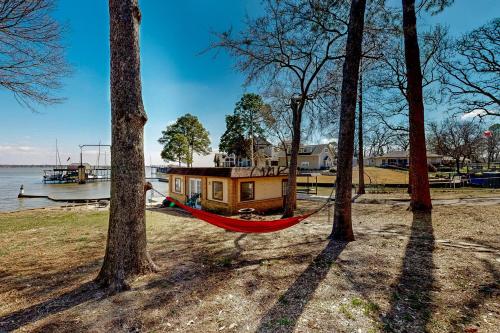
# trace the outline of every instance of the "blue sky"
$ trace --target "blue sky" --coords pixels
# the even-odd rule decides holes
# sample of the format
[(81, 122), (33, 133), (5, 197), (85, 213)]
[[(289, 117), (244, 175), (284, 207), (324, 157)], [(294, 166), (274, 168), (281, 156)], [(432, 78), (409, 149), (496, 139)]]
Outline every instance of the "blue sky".
[[(210, 131), (213, 148), (217, 148), (219, 138), (224, 130), (224, 115), (232, 112), (235, 103), (246, 89), (242, 85), (244, 77), (233, 69), (234, 60), (221, 53), (216, 59), (212, 54), (198, 55), (208, 45), (211, 38), (210, 31), (221, 31), (231, 27), (240, 30), (245, 14), (256, 15), (261, 11), (259, 0), (204, 0), (164, 1), (142, 0), (141, 50), (143, 95), (144, 102), (149, 118), (145, 131), (145, 149), (147, 162), (150, 157), (155, 164), (162, 163), (159, 154), (161, 148), (157, 142), (163, 128), (179, 116), (189, 112), (198, 116), (205, 127)], [(102, 0), (75, 1), (61, 0), (55, 13), (56, 18), (69, 26), (64, 41), (67, 48), (67, 58), (73, 69), (73, 75), (66, 80), (61, 95), (67, 99), (61, 104), (39, 109), (37, 114), (18, 105), (11, 93), (0, 89), (0, 101), (2, 117), (0, 124), (0, 164), (30, 164), (53, 163), (56, 137), (59, 142), (59, 150), (64, 161), (69, 155), (74, 162), (78, 160), (78, 144), (93, 143), (109, 143), (110, 133), (108, 13), (107, 2)], [(496, 0), (457, 0), (454, 5), (441, 14), (421, 21), (422, 26), (439, 22), (448, 25), (453, 34), (463, 33), (483, 24), (500, 13), (500, 2)], [(93, 164), (95, 152), (90, 151), (84, 156)]]

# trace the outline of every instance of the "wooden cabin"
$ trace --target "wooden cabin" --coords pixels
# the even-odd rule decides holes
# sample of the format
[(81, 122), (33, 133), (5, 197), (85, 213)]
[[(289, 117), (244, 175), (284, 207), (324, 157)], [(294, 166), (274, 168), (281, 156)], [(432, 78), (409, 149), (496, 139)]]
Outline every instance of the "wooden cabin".
[(183, 203), (197, 194), (201, 197), (196, 202), (196, 206), (204, 210), (230, 215), (237, 214), (241, 208), (253, 208), (260, 213), (283, 209), (288, 174), (286, 168), (272, 167), (196, 167), (192, 168), (180, 167), (171, 167), (166, 170), (169, 182), (169, 196)]

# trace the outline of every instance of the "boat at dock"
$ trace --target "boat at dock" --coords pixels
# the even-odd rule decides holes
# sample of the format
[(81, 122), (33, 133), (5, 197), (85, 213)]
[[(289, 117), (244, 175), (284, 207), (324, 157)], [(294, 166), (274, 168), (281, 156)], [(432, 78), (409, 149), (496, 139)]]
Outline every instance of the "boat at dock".
[(87, 163), (73, 163), (66, 166), (59, 166), (55, 168), (43, 170), (43, 183), (81, 183), (85, 182), (108, 181), (110, 180), (110, 167), (104, 166), (95, 167)]

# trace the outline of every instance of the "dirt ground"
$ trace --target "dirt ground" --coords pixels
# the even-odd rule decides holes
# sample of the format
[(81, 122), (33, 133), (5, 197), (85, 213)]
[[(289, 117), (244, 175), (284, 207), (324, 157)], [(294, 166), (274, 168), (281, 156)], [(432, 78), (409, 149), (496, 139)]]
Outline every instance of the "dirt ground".
[[(356, 241), (348, 244), (329, 242), (327, 238), (332, 226), (326, 210), (287, 230), (270, 234), (241, 234), (224, 231), (172, 209), (156, 209), (147, 212), (149, 249), (154, 261), (161, 266), (161, 271), (133, 281), (131, 290), (112, 296), (106, 296), (91, 283), (101, 264), (107, 229), (107, 211), (73, 208), (37, 210), (0, 215), (0, 332), (13, 330), (36, 332), (403, 332), (497, 332), (500, 325), (500, 204), (478, 205), (437, 205), (431, 215), (414, 215), (403, 206), (380, 204), (353, 204), (353, 218)], [(300, 209), (306, 209), (319, 203), (300, 201)]]
[[(464, 187), (460, 188), (431, 188), (431, 196), (433, 200), (452, 199), (497, 198), (500, 198), (500, 189), (496, 189), (473, 187)], [(366, 194), (358, 198), (356, 196), (356, 187), (353, 191), (353, 197), (355, 197), (356, 202), (363, 202), (368, 203), (368, 200), (388, 200), (392, 199), (394, 200), (409, 199), (409, 195), (406, 188), (384, 187), (366, 187)], [(330, 194), (335, 193), (335, 190), (330, 187), (318, 187), (318, 191), (317, 195), (322, 196), (330, 196)], [(315, 194), (315, 188), (310, 188), (310, 193)]]

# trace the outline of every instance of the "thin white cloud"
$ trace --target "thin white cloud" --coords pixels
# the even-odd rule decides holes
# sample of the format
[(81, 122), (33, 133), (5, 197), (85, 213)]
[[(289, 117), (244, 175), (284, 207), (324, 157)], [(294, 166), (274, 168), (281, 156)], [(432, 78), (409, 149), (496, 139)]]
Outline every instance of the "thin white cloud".
[(33, 151), (34, 149), (34, 147), (28, 146), (19, 146), (16, 148), (20, 151), (26, 152)]
[(470, 120), (476, 117), (480, 117), (485, 115), (488, 113), (483, 109), (474, 109), (473, 111), (463, 114), (461, 117), (462, 120)]
[(334, 142), (337, 140), (333, 138), (323, 138), (320, 140), (320, 144), (325, 144), (329, 143)]
[(5, 152), (27, 152), (34, 151), (35, 149), (35, 148), (31, 146), (21, 145), (0, 145), (0, 151)]

